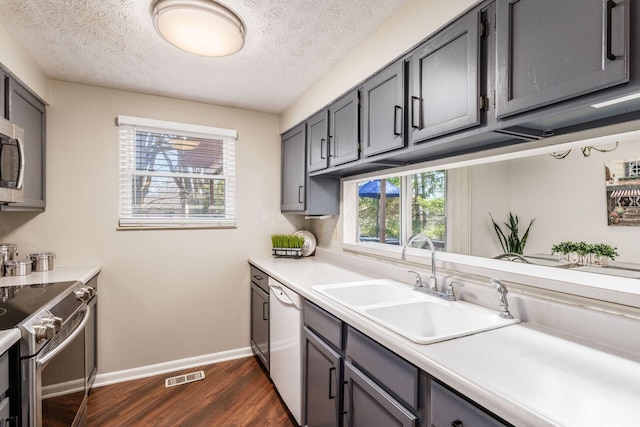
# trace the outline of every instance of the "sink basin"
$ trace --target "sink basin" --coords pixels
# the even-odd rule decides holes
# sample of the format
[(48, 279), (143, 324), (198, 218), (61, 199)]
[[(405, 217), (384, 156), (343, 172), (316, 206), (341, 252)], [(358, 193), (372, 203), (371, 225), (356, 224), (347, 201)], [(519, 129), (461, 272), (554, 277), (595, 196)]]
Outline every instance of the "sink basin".
[[(411, 286), (390, 280), (382, 279), (356, 282), (313, 286), (314, 290), (352, 310), (416, 343), (429, 344), (490, 330), (517, 323), (519, 319), (504, 319), (499, 316), (499, 312), (461, 301), (446, 301), (439, 298), (414, 291)], [(496, 295), (496, 305), (498, 300)]]
[(472, 334), (505, 326), (519, 321), (514, 319), (503, 319), (499, 317), (498, 312), (462, 302), (452, 302), (436, 300), (419, 300), (398, 305), (370, 308), (363, 311), (365, 315), (375, 321), (417, 343), (427, 344)]
[(355, 282), (333, 285), (325, 285), (315, 286), (313, 289), (344, 305), (357, 307), (383, 303), (400, 301), (405, 300), (411, 300), (415, 298), (415, 292), (408, 286), (401, 287), (387, 280), (370, 280), (372, 281)]

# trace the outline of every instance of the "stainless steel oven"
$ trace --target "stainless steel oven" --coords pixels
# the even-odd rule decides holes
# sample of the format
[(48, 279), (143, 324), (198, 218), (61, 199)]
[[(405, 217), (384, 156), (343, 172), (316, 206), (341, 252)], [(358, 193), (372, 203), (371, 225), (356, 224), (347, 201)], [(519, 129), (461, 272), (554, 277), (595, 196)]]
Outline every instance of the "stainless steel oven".
[(23, 183), (25, 163), (24, 144), (24, 130), (3, 118), (0, 118), (0, 203), (17, 202), (22, 202), (24, 198), (23, 189)]
[[(43, 307), (19, 325), (23, 335), (20, 345), (22, 380), (22, 425), (31, 427), (64, 426), (86, 426), (87, 378), (85, 354), (86, 338), (86, 326), (92, 320), (91, 309), (87, 303), (94, 294), (93, 288), (77, 282), (69, 286)], [(55, 283), (49, 286), (60, 285), (64, 288), (64, 284)]]

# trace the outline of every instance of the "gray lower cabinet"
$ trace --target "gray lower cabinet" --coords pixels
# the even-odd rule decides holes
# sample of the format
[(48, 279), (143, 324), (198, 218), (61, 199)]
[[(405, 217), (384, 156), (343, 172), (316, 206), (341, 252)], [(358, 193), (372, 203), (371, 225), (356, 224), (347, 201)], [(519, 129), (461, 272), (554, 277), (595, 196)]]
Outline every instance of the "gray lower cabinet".
[(347, 392), (345, 398), (345, 408), (346, 424), (350, 427), (391, 426), (414, 427), (418, 426), (418, 418), (404, 407), (388, 393), (350, 363), (345, 361), (345, 383), (347, 387)]
[(303, 358), (303, 411), (304, 425), (311, 427), (336, 427), (342, 425), (343, 395), (343, 322), (334, 316), (305, 299), (303, 308), (304, 324), (303, 333), (304, 337)]
[(42, 211), (45, 207), (45, 114), (45, 105), (13, 78), (9, 78), (5, 94), (8, 100), (4, 117), (25, 130), (25, 142), (24, 202), (1, 206), (1, 210), (31, 210)]
[(269, 343), (269, 310), (268, 277), (265, 273), (253, 266), (250, 266), (251, 274), (251, 318), (250, 341), (252, 350), (261, 362), (267, 371), (269, 371), (269, 358), (270, 354)]
[(404, 96), (405, 78), (404, 74), (405, 68), (405, 60), (399, 60), (382, 70), (364, 82), (361, 90), (362, 102), (362, 124), (363, 156), (369, 157), (405, 147), (405, 109)]
[(466, 426), (483, 427), (503, 427), (508, 426), (484, 411), (435, 381), (431, 381), (430, 412), (430, 417), (429, 426), (434, 427), (462, 427)]
[(305, 425), (312, 427), (334, 427), (340, 425), (341, 413), (342, 389), (342, 356), (305, 326), (304, 331), (305, 344), (304, 351), (304, 368), (305, 399), (304, 403)]
[(497, 116), (503, 117), (572, 98), (629, 81), (629, 29), (630, 3), (618, 0), (497, 0)]
[(472, 11), (455, 21), (415, 50), (411, 58), (411, 86), (409, 130), (412, 142), (417, 142), (445, 134), (475, 126), (480, 125), (480, 59), (480, 20), (478, 11)]

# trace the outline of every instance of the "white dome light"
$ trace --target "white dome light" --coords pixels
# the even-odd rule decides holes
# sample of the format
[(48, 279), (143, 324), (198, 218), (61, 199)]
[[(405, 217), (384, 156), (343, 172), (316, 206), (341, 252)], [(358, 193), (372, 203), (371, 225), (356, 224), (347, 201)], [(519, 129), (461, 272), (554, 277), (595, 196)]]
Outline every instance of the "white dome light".
[(156, 0), (152, 3), (151, 12), (155, 28), (164, 39), (173, 45), (187, 52), (202, 56), (220, 57), (231, 55), (238, 52), (244, 46), (245, 27), (241, 20), (230, 10), (212, 0)]

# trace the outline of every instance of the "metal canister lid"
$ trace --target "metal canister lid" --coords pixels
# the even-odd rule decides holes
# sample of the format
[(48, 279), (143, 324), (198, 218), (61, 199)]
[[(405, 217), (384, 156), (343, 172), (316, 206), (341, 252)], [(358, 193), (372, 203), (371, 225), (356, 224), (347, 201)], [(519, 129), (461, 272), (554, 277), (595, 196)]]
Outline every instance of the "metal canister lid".
[(34, 262), (30, 259), (17, 259), (13, 260), (8, 260), (4, 262), (5, 266), (12, 266), (29, 265), (33, 263)]
[(55, 258), (56, 256), (54, 252), (37, 252), (35, 253), (30, 253), (28, 254), (28, 258), (37, 260), (42, 259)]

